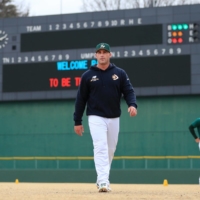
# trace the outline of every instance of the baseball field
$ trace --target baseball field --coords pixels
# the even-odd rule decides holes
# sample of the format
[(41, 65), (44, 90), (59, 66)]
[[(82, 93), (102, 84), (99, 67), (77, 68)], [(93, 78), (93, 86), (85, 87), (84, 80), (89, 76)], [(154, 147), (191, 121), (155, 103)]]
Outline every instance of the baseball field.
[(105, 199), (114, 200), (118, 199), (123, 200), (158, 200), (167, 200), (165, 199), (174, 200), (200, 200), (200, 185), (177, 185), (169, 184), (165, 187), (164, 184), (155, 184), (157, 185), (150, 184), (146, 185), (142, 184), (112, 184), (111, 186), (112, 192), (106, 193), (99, 193), (96, 188), (95, 184), (65, 183), (14, 183), (0, 183), (0, 200), (49, 200), (66, 200), (70, 199), (85, 200), (107, 200)]

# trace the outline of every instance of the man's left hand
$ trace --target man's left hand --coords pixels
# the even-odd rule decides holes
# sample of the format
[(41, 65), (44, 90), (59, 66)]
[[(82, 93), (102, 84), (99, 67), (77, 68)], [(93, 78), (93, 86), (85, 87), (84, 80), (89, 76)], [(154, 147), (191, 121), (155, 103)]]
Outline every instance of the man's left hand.
[(131, 117), (133, 117), (137, 115), (137, 109), (135, 107), (131, 106), (128, 108), (128, 112), (129, 112)]

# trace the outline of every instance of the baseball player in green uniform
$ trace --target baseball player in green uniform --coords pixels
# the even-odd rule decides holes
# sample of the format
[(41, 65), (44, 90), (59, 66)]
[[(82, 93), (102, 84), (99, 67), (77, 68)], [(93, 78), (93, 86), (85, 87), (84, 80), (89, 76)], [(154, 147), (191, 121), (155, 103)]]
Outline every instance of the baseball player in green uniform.
[[(190, 132), (194, 138), (195, 140), (199, 145), (199, 150), (200, 148), (200, 138), (199, 140), (200, 136), (200, 118), (197, 118), (196, 120), (192, 122), (192, 123), (189, 127)], [(198, 134), (199, 135), (196, 134), (195, 129), (196, 127)]]

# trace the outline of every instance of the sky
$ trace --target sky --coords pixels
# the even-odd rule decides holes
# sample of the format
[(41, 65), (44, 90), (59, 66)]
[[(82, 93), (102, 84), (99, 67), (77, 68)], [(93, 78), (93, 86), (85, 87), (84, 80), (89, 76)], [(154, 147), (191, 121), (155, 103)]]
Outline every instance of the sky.
[[(29, 16), (33, 16), (50, 15), (62, 14), (77, 13), (83, 12), (82, 9), (81, 10), (83, 0), (12, 0), (16, 6), (21, 6), (21, 8), (29, 8)], [(200, 0), (190, 0), (190, 2), (200, 2)], [(19, 9), (22, 10), (24, 9)]]
[(33, 16), (50, 15), (59, 14), (78, 13), (83, 12), (81, 9), (82, 4), (82, 0), (13, 0), (13, 1), (17, 6), (21, 6), (21, 8), (29, 8), (29, 16)]

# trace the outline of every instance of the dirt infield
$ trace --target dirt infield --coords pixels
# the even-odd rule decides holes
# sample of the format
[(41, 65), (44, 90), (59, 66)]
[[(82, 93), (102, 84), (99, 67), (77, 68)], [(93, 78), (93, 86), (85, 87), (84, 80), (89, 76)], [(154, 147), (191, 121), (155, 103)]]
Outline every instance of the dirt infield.
[(172, 185), (164, 186), (163, 184), (157, 185), (123, 184), (111, 184), (112, 192), (106, 193), (99, 193), (96, 188), (95, 184), (91, 184), (57, 183), (14, 183), (0, 183), (0, 200), (66, 200), (70, 199), (81, 200), (108, 200), (114, 200), (118, 199), (123, 200), (140, 200), (167, 200), (165, 199), (174, 200), (178, 199), (183, 200), (195, 200), (200, 199), (200, 185)]

